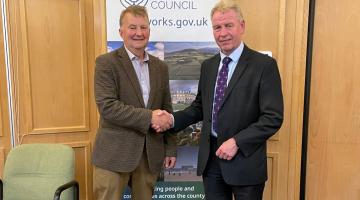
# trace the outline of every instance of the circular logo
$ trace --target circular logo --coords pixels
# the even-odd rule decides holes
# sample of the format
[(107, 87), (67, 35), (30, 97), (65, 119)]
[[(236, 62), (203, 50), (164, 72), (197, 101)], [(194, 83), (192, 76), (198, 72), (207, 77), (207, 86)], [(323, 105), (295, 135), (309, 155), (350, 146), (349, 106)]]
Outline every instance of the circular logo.
[(129, 6), (134, 5), (146, 6), (146, 5), (148, 1), (149, 0), (120, 0), (121, 4), (126, 8)]

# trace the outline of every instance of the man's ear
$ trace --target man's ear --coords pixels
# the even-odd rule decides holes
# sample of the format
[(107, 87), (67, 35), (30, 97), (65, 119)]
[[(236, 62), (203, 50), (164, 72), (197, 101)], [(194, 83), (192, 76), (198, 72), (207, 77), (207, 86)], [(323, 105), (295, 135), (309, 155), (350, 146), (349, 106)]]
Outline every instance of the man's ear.
[(118, 30), (120, 37), (122, 37), (122, 29), (121, 26)]
[(240, 25), (242, 29), (242, 35), (245, 31), (245, 22), (243, 19), (240, 24)]

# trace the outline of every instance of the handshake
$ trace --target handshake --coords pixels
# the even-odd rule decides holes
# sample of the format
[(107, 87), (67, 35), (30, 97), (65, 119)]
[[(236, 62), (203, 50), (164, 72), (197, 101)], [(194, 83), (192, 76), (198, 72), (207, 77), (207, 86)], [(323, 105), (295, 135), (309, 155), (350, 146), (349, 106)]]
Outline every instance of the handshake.
[(169, 129), (173, 126), (173, 118), (171, 114), (164, 110), (158, 110), (160, 109), (152, 111), (151, 127), (158, 133), (163, 132)]

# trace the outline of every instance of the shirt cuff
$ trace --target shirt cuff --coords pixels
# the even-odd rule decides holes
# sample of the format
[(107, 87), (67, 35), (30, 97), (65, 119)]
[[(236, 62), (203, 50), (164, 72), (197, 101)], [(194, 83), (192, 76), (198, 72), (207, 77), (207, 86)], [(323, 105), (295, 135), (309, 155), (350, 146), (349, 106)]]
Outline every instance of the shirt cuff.
[(175, 126), (175, 120), (173, 114), (170, 114), (172, 119), (172, 124), (171, 128), (174, 128)]

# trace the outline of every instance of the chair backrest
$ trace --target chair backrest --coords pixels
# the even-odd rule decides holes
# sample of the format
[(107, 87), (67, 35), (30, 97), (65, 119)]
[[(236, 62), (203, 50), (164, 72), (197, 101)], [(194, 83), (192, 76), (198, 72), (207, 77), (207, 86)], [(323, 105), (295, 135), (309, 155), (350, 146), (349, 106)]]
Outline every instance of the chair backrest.
[[(72, 148), (66, 145), (58, 144), (23, 144), (11, 150), (7, 157), (4, 169), (4, 200), (49, 200), (53, 199), (55, 190), (60, 186), (74, 179), (74, 152)], [(65, 200), (72, 199), (72, 190), (64, 192), (60, 198)]]

